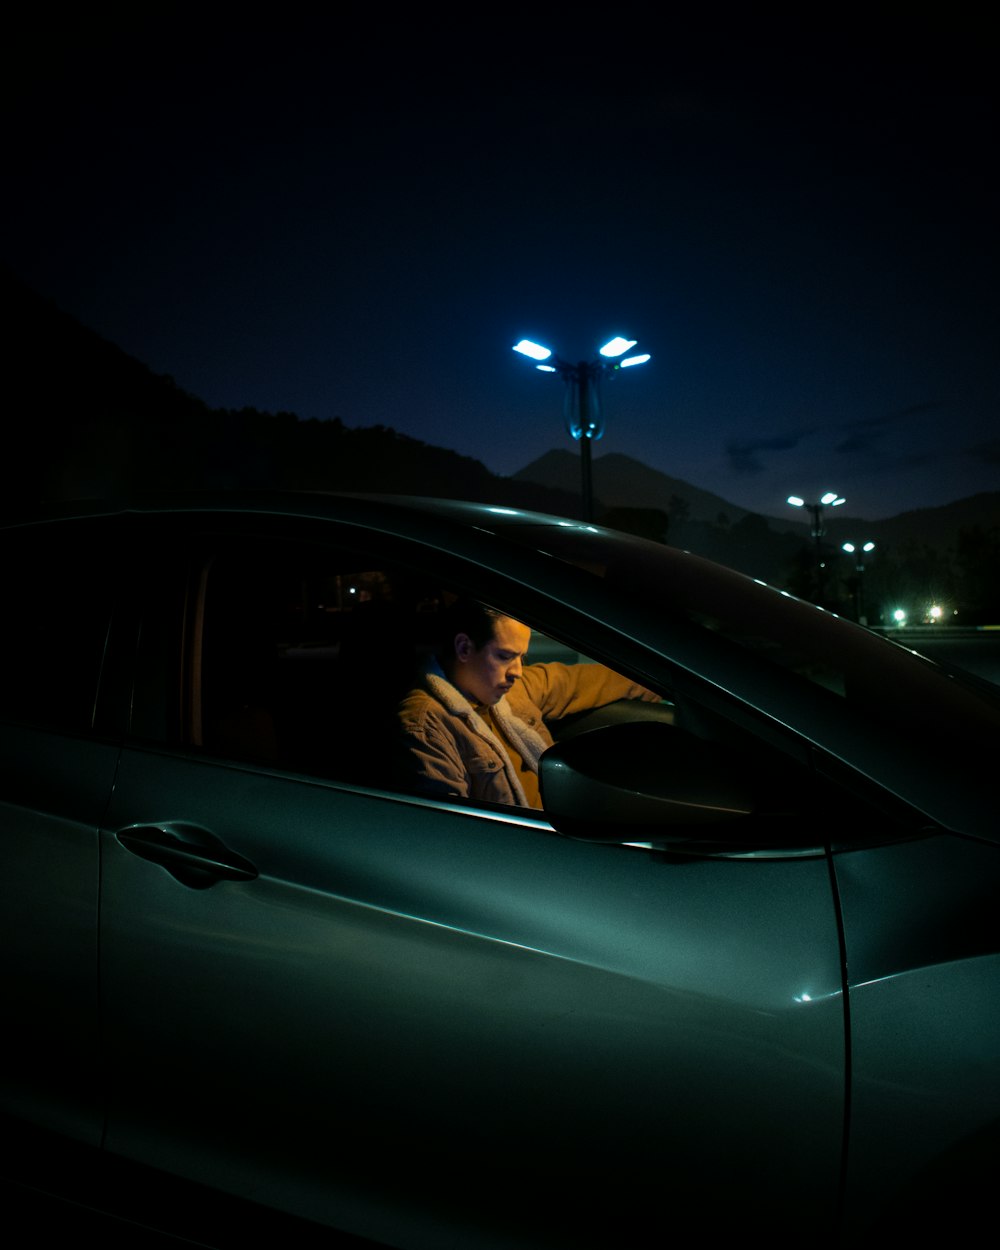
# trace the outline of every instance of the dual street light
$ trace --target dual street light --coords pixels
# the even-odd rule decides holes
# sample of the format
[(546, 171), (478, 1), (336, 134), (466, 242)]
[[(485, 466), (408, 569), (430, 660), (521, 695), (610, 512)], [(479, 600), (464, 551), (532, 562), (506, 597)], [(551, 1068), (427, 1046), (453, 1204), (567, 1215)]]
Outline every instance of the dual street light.
[(859, 572), (863, 572), (864, 566), (864, 555), (869, 553), (875, 549), (876, 545), (873, 541), (869, 541), (860, 546), (850, 542), (844, 542), (841, 549), (850, 554), (855, 554), (856, 558), (856, 566)]
[(812, 520), (812, 537), (818, 541), (825, 533), (822, 520), (823, 509), (827, 507), (834, 507), (842, 505), (846, 502), (845, 498), (833, 492), (826, 492), (817, 503), (806, 503), (800, 496), (790, 495), (787, 499), (787, 503), (792, 506), (804, 508), (810, 513)]
[(574, 364), (563, 360), (546, 347), (525, 339), (514, 345), (513, 350), (534, 361), (539, 371), (559, 375), (566, 384), (564, 414), (568, 431), (573, 439), (581, 444), (582, 504), (583, 520), (592, 520), (593, 504), (591, 457), (591, 443), (603, 436), (604, 426), (600, 404), (600, 382), (602, 378), (613, 376), (622, 369), (634, 367), (650, 360), (649, 353), (633, 353), (637, 341), (616, 336), (601, 347), (595, 359)]
[(847, 541), (841, 544), (843, 552), (855, 555), (855, 567), (857, 573), (855, 595), (856, 615), (858, 623), (862, 625), (867, 625), (867, 617), (865, 611), (863, 577), (865, 565), (864, 561), (865, 555), (875, 550), (876, 545), (872, 540), (860, 545)]
[(821, 541), (826, 532), (823, 522), (823, 509), (842, 506), (847, 500), (833, 491), (825, 493), (816, 503), (808, 503), (802, 498), (796, 495), (791, 495), (786, 499), (789, 505), (807, 510), (812, 518), (811, 535), (815, 543), (815, 553), (817, 569), (817, 603), (822, 604), (824, 596), (825, 570)]

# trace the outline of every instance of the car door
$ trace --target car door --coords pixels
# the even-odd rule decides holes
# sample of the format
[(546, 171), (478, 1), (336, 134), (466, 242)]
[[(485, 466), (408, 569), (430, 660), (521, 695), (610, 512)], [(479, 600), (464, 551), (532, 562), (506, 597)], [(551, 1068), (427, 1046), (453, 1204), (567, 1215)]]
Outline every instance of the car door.
[(878, 1221), (879, 1235), (891, 1228), (894, 1236), (972, 1239), (992, 1207), (992, 1180), (1000, 1147), (1000, 979), (997, 904), (1000, 893), (1000, 852), (995, 843), (941, 833), (873, 848), (847, 848), (834, 857), (843, 912), (850, 981), (852, 1049), (852, 1105), (845, 1234), (853, 1242)]
[[(158, 604), (142, 630), (151, 670), (140, 668), (136, 700), (162, 709), (135, 718), (102, 834), (102, 989), (111, 1084), (107, 1145), (114, 1152), (399, 1246), (604, 1245), (683, 1220), (720, 1232), (765, 1223), (776, 1240), (799, 1239), (803, 1223), (831, 1229), (836, 1219), (844, 1112), (844, 1025), (840, 955), (828, 864), (823, 850), (787, 855), (687, 858), (633, 846), (582, 843), (557, 835), (540, 812), (431, 800), (393, 788), (375, 702), (394, 666), (392, 611), (366, 619), (367, 659), (351, 652), (359, 604), (412, 609), (408, 628), (418, 637), (434, 606), (434, 557), (414, 546), (410, 559), (387, 561), (370, 538), (364, 553), (202, 534), (180, 560), (156, 557)], [(253, 626), (275, 619), (286, 636), (252, 678)], [(292, 622), (320, 606), (331, 633), (291, 637)], [(290, 755), (281, 744), (294, 696)]]
[[(112, 789), (119, 749), (109, 637), (116, 582), (117, 538), (112, 520), (94, 518), (8, 528), (0, 532), (5, 589), (0, 638), (5, 672), (0, 694), (0, 923), (3, 954), (0, 981), (4, 1013), (4, 1062), (0, 1076), (0, 1107), (5, 1113), (95, 1145), (100, 1141), (104, 1110), (98, 1015), (98, 829)], [(104, 707), (97, 699), (103, 682)]]

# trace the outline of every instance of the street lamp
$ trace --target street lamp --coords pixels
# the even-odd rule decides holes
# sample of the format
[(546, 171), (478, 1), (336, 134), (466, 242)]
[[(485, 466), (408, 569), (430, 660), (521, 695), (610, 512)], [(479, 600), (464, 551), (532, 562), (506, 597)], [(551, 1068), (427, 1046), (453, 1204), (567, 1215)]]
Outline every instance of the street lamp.
[(651, 358), (648, 353), (635, 353), (636, 341), (616, 336), (603, 345), (594, 360), (572, 364), (561, 359), (548, 348), (524, 338), (514, 346), (513, 350), (534, 361), (539, 371), (558, 374), (565, 383), (564, 417), (570, 436), (581, 444), (582, 504), (583, 520), (592, 520), (593, 505), (591, 443), (603, 436), (604, 428), (600, 402), (600, 382), (602, 378), (613, 376), (621, 370), (643, 364)]
[(812, 518), (811, 535), (814, 540), (817, 569), (817, 602), (822, 604), (824, 593), (824, 572), (825, 566), (822, 554), (822, 545), (821, 540), (826, 531), (823, 522), (823, 509), (844, 505), (846, 499), (833, 492), (825, 492), (817, 503), (808, 503), (802, 498), (796, 495), (791, 495), (786, 499), (789, 505), (799, 508), (805, 508)]
[(867, 626), (867, 618), (865, 613), (863, 580), (864, 568), (864, 556), (875, 549), (876, 545), (873, 541), (868, 541), (860, 546), (848, 541), (842, 544), (842, 550), (849, 554), (854, 554), (857, 574), (855, 596), (857, 620), (859, 624)]

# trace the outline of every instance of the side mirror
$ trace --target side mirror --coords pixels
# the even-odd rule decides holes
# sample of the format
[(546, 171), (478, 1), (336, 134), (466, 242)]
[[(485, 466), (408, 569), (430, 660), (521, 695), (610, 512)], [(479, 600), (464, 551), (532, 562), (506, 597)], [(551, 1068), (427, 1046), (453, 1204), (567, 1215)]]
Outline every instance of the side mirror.
[(681, 849), (679, 844), (694, 843), (690, 850), (702, 850), (704, 844), (745, 840), (725, 827), (752, 815), (756, 801), (728, 751), (662, 722), (641, 721), (601, 727), (568, 739), (545, 751), (540, 762), (540, 787), (545, 814), (556, 830), (575, 838), (606, 843), (649, 842)]

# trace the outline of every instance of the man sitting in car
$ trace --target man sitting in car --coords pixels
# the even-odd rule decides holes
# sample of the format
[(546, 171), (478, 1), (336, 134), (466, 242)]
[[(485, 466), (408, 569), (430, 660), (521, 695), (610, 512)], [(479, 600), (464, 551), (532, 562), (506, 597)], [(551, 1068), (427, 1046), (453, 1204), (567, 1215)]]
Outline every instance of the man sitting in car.
[(484, 604), (461, 599), (446, 611), (439, 654), (423, 671), (418, 687), (408, 694), (399, 707), (401, 782), (423, 794), (542, 808), (538, 776), (539, 757), (554, 741), (545, 723), (627, 698), (658, 702), (660, 697), (599, 664), (524, 663), (532, 631), (522, 623)]

